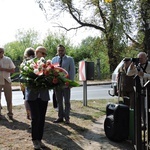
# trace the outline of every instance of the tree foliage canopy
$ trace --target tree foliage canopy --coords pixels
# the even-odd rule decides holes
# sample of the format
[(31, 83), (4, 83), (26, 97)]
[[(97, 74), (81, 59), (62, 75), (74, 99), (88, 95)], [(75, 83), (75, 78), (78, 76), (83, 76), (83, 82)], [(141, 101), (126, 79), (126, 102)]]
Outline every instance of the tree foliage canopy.
[(138, 13), (133, 13), (136, 9), (137, 11), (139, 4), (137, 7), (136, 4), (136, 0), (135, 1), (123, 0), (113, 0), (108, 3), (104, 1), (100, 0), (46, 0), (43, 2), (42, 0), (38, 0), (37, 3), (39, 3), (40, 9), (41, 7), (44, 11), (48, 19), (55, 19), (59, 17), (63, 17), (65, 14), (70, 15), (70, 17), (75, 22), (74, 26), (72, 26), (66, 27), (58, 23), (57, 24), (59, 28), (62, 28), (68, 31), (85, 27), (93, 28), (100, 31), (99, 37), (104, 36), (105, 38), (106, 44), (108, 51), (109, 62), (111, 71), (113, 71), (120, 59), (121, 55), (122, 52), (128, 43), (128, 39), (129, 39), (133, 42), (139, 47), (139, 43), (134, 39), (134, 34), (137, 34), (132, 30), (136, 31), (137, 27), (136, 19), (138, 15)]

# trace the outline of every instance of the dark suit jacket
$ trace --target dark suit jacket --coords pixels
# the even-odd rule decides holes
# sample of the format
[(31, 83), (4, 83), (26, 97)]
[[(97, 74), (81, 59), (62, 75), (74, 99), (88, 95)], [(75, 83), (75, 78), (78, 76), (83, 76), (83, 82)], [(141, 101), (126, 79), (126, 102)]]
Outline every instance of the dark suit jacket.
[(35, 90), (28, 87), (26, 87), (25, 90), (25, 100), (27, 100), (32, 101), (38, 99), (36, 98), (40, 98), (44, 101), (49, 101), (50, 100), (49, 91), (50, 90), (46, 89)]

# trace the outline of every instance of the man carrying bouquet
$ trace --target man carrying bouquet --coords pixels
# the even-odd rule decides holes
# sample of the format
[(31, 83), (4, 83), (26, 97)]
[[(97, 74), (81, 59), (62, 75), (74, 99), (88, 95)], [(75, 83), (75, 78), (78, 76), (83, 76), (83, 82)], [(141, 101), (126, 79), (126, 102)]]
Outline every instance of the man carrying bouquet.
[[(68, 124), (70, 123), (70, 116), (69, 118), (70, 112), (70, 101), (71, 91), (70, 87), (66, 85), (66, 86), (59, 88), (61, 87), (56, 87), (55, 89), (56, 97), (58, 104), (58, 119), (55, 120), (54, 123), (59, 123), (64, 121), (65, 118), (65, 123)], [(59, 54), (52, 59), (52, 64), (57, 65), (60, 67), (61, 67), (67, 71), (69, 76), (69, 79), (73, 81), (74, 81), (75, 73), (75, 68), (74, 59), (71, 57), (65, 54), (66, 52), (65, 47), (62, 45), (58, 45), (57, 50), (57, 54)], [(63, 107), (63, 99), (64, 101), (65, 107)]]

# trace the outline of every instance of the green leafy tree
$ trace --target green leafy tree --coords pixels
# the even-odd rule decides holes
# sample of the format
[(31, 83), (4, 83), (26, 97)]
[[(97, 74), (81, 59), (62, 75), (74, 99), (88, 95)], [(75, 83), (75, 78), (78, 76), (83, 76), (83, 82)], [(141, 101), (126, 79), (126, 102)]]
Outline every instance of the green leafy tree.
[(105, 42), (104, 40), (99, 38), (100, 37), (87, 37), (86, 39), (82, 40), (81, 45), (77, 46), (74, 51), (73, 50), (71, 55), (73, 56), (76, 63), (77, 68), (78, 70), (78, 65), (79, 61), (84, 60), (88, 62), (94, 62), (95, 66), (95, 78), (97, 78), (97, 74), (98, 74), (97, 70), (98, 64), (98, 60), (100, 60), (100, 71), (101, 75), (105, 76), (106, 74), (110, 74), (108, 62), (107, 48), (106, 47)]
[(5, 50), (5, 54), (11, 58), (15, 64), (16, 68), (16, 72), (19, 72), (19, 68), (20, 64), (23, 60), (23, 58), (24, 52), (27, 47), (31, 47), (36, 48), (38, 44), (39, 46), (40, 44), (38, 42), (38, 33), (33, 30), (26, 30), (28, 31), (22, 30), (18, 30), (17, 34), (16, 35), (16, 41), (15, 41), (8, 43), (4, 46)]
[(23, 57), (23, 54), (24, 50), (21, 43), (19, 41), (15, 41), (13, 42), (8, 43), (4, 46), (5, 50), (5, 54), (10, 57), (13, 61), (21, 61)]
[(140, 8), (141, 12), (141, 17), (143, 21), (142, 22), (142, 29), (144, 30), (142, 30), (144, 34), (143, 45), (144, 43), (144, 49), (147, 54), (148, 52), (148, 57), (150, 61), (150, 0), (140, 0), (141, 8), (140, 6), (141, 10)]
[(41, 45), (39, 42), (39, 37), (40, 39), (38, 32), (32, 29), (26, 30), (23, 29), (21, 30), (22, 29), (18, 30), (17, 35), (16, 33), (16, 37), (17, 41), (19, 41), (24, 49), (24, 50), (28, 47), (36, 47), (37, 45)]
[[(39, 3), (40, 8), (44, 11), (48, 18), (52, 19), (53, 18), (59, 17), (63, 17), (66, 13), (70, 15), (71, 18), (75, 21), (77, 26), (73, 26), (68, 28), (62, 25), (58, 24), (58, 27), (64, 29), (68, 31), (78, 29), (84, 27), (94, 28), (95, 29), (100, 31), (100, 36), (101, 36), (105, 37), (107, 49), (108, 49), (107, 55), (108, 54), (110, 69), (111, 73), (114, 70), (120, 59), (121, 53), (123, 51), (122, 46), (123, 44), (127, 45), (126, 40), (128, 38), (133, 39), (129, 35), (129, 33), (133, 33), (130, 30), (133, 24), (133, 16), (131, 12), (132, 6), (134, 6), (134, 1), (130, 1), (126, 0), (123, 1), (119, 0), (112, 0), (110, 4), (104, 1), (98, 0), (79, 0), (81, 1), (73, 0), (62, 0), (58, 1), (50, 0), (49, 1), (45, 0), (44, 2), (41, 0), (37, 0), (37, 3)], [(121, 49), (120, 47), (121, 44)]]
[(53, 34), (49, 32), (45, 39), (43, 40), (43, 44), (46, 48), (48, 51), (48, 56), (46, 56), (50, 58), (48, 59), (50, 59), (56, 55), (57, 51), (57, 46), (60, 44), (64, 45), (66, 49), (66, 52), (69, 53), (69, 52), (72, 48), (70, 47), (72, 47), (69, 39), (62, 33), (55, 33)]

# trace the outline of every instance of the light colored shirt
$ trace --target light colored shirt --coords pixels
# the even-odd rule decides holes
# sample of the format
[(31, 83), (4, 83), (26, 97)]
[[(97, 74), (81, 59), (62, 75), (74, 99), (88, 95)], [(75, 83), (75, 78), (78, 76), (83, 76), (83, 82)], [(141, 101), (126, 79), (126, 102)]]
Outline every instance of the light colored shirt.
[[(141, 77), (140, 76), (141, 86), (143, 86), (143, 80), (145, 84), (149, 79), (150, 81), (150, 62), (149, 60), (145, 70), (144, 75), (145, 76)], [(130, 76), (139, 74), (138, 73), (137, 65), (136, 67), (135, 65), (133, 69), (132, 70), (130, 65), (127, 71), (127, 75)], [(143, 70), (140, 66), (139, 68), (141, 72), (142, 71), (143, 73)], [(145, 63), (142, 67), (144, 68), (145, 66), (144, 67)]]
[[(63, 55), (62, 62), (62, 66), (61, 67), (65, 69), (68, 73), (69, 74), (69, 78), (70, 80), (74, 80), (75, 74), (75, 68), (74, 59), (72, 57), (65, 55), (64, 57)], [(52, 60), (52, 64), (59, 64), (60, 62), (60, 56), (55, 56)]]
[[(10, 58), (6, 56), (2, 56), (4, 57), (0, 59), (0, 66), (3, 68), (11, 69), (15, 69), (15, 65), (14, 64)], [(0, 85), (4, 85), (5, 83), (5, 78), (8, 82), (12, 82), (11, 81), (10, 73), (5, 71), (0, 71)]]

